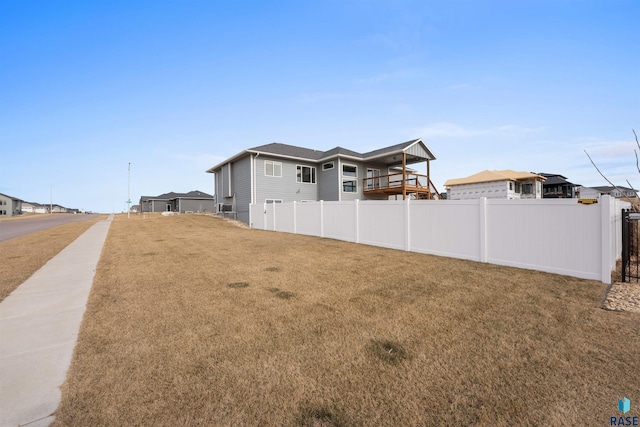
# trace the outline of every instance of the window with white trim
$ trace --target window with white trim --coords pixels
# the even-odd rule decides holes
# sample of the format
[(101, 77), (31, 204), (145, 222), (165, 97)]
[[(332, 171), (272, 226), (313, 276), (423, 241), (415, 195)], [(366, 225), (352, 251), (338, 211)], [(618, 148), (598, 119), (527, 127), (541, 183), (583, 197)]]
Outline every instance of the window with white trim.
[(357, 178), (357, 166), (353, 165), (343, 164), (342, 167), (343, 171), (342, 175), (345, 177), (353, 177)]
[(298, 183), (309, 183), (316, 184), (316, 168), (314, 167), (298, 165), (296, 167), (297, 172), (296, 179)]
[(344, 181), (343, 179), (343, 192), (350, 193), (357, 193), (357, 180), (349, 180), (345, 179)]
[(342, 191), (346, 193), (357, 193), (357, 165), (342, 164)]
[(265, 160), (264, 164), (265, 172), (265, 176), (277, 177), (281, 177), (282, 175), (282, 163), (280, 162), (268, 161)]
[(329, 161), (331, 162), (327, 162), (322, 165), (322, 169), (323, 171), (333, 169), (334, 167), (334, 161)]

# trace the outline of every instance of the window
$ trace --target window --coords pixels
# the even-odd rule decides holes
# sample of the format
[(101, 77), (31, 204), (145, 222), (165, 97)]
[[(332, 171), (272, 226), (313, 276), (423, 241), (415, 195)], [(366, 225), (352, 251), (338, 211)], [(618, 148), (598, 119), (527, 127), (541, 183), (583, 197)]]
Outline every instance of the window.
[(357, 166), (351, 165), (343, 164), (343, 168), (342, 166), (343, 171), (342, 175), (346, 177), (357, 177)]
[(316, 184), (316, 168), (314, 167), (305, 166), (297, 165), (297, 182), (302, 183), (309, 183)]
[(265, 161), (264, 163), (265, 167), (265, 176), (280, 177), (282, 176), (282, 163), (278, 162), (269, 161)]
[(343, 187), (343, 192), (350, 193), (357, 193), (357, 179), (353, 179), (357, 177), (357, 166), (346, 164), (342, 164), (342, 173), (343, 177), (342, 181)]
[(357, 193), (357, 181), (355, 180), (343, 180), (343, 192), (352, 193)]
[(517, 182), (515, 184), (515, 192), (517, 193), (521, 193), (521, 183)]
[(533, 184), (529, 183), (527, 183), (522, 185), (522, 190), (523, 194), (525, 194), (530, 195), (535, 193), (533, 193), (534, 189)]
[(509, 182), (509, 190), (512, 191), (513, 189), (513, 182)]
[(330, 162), (325, 163), (322, 165), (322, 169), (323, 171), (333, 169), (334, 167), (334, 162), (332, 161)]
[(284, 202), (280, 199), (265, 199), (265, 203), (268, 204), (281, 203)]

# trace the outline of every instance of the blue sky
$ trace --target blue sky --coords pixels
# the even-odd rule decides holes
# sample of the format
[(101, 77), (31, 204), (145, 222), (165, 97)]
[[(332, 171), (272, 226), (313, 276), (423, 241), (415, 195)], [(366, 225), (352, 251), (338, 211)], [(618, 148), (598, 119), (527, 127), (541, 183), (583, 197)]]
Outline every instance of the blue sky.
[(127, 195), (127, 166), (131, 161), (131, 197), (197, 190), (213, 193), (213, 176), (203, 171), (246, 148), (277, 142), (324, 150), (339, 146), (363, 152), (421, 137), (433, 151), (432, 178), (441, 191), (446, 179), (467, 176), (488, 168), (560, 173), (582, 185), (605, 185), (582, 150), (587, 149), (604, 172), (622, 186), (626, 178), (640, 188), (640, 175), (635, 167), (633, 129), (640, 133), (640, 2), (633, 0), (408, 1), (356, 0), (291, 1), (24, 1), (0, 2), (0, 192), (30, 201), (58, 203), (70, 207), (105, 212), (125, 210)]

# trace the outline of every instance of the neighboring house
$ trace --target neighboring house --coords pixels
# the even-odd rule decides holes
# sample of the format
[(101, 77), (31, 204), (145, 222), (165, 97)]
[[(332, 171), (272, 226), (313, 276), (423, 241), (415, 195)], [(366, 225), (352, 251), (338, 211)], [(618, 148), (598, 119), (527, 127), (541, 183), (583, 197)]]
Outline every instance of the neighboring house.
[(23, 202), (22, 205), (22, 212), (33, 213), (49, 213), (50, 209), (48, 205), (44, 205), (34, 202)]
[(609, 186), (600, 186), (596, 187), (580, 187), (580, 198), (598, 198), (602, 195), (609, 195), (613, 197), (620, 198), (633, 198), (637, 197), (634, 189), (622, 186), (615, 187)]
[(142, 196), (139, 202), (140, 212), (180, 212), (178, 213), (195, 212), (199, 213), (206, 212), (215, 212), (215, 205), (213, 196), (203, 192), (195, 190), (187, 193), (176, 193), (172, 192), (163, 194), (158, 196)]
[(53, 204), (51, 207), (51, 212), (54, 213), (66, 213), (68, 212), (68, 208), (62, 206), (57, 204)]
[(497, 199), (513, 199), (542, 198), (542, 184), (546, 179), (542, 176), (528, 172), (519, 172), (511, 170), (504, 170), (492, 171), (486, 170), (465, 178), (450, 179), (445, 184), (448, 199), (453, 200), (475, 199), (483, 197)]
[(11, 216), (20, 215), (22, 212), (22, 200), (5, 194), (0, 193), (0, 216)]
[(30, 202), (26, 202), (24, 201), (22, 202), (21, 211), (24, 213), (35, 213), (35, 204)]
[(50, 205), (45, 205), (37, 203), (32, 203), (32, 204), (34, 207), (34, 212), (43, 214), (50, 213), (50, 209), (51, 209)]
[[(206, 171), (215, 175), (215, 190), (217, 201), (217, 212), (233, 212), (239, 220), (250, 224), (249, 205), (257, 203), (270, 203), (320, 201), (343, 201), (359, 199), (385, 200), (394, 196), (434, 199), (439, 196), (429, 177), (430, 173), (429, 162), (436, 157), (421, 139), (417, 139), (365, 153), (360, 153), (340, 147), (324, 151), (277, 143), (273, 143), (245, 150)], [(427, 162), (427, 175), (419, 175), (408, 169), (406, 165)]]
[(542, 198), (573, 198), (578, 197), (580, 185), (569, 182), (565, 176), (559, 174), (541, 173), (536, 174), (544, 177)]
[(132, 205), (130, 209), (130, 212), (135, 213), (139, 212), (140, 210), (140, 205)]

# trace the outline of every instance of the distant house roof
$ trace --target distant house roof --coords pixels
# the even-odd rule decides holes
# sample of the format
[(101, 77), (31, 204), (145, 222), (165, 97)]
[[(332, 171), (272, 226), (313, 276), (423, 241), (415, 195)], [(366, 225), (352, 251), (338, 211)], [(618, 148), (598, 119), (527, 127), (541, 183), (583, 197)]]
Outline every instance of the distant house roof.
[(510, 170), (486, 170), (464, 178), (449, 179), (444, 183), (445, 187), (456, 185), (472, 184), (476, 183), (502, 181), (507, 180), (516, 181), (529, 180), (533, 179), (541, 181), (546, 179), (542, 176), (528, 172), (521, 172)]
[(162, 194), (158, 196), (141, 196), (140, 201), (143, 202), (147, 202), (150, 200), (170, 200), (182, 198), (183, 199), (187, 198), (196, 199), (202, 199), (213, 198), (213, 196), (198, 190), (194, 190), (187, 193), (179, 193), (171, 192)]
[[(597, 187), (590, 187), (597, 190), (599, 191), (599, 192), (608, 194), (615, 190), (617, 188), (610, 186), (599, 186)], [(616, 187), (620, 190), (627, 191), (637, 191), (637, 190), (623, 186), (618, 186)]]
[(4, 196), (10, 199), (19, 201), (23, 201), (23, 200), (16, 197), (11, 196), (3, 193), (0, 193), (0, 196)]
[(565, 176), (559, 174), (541, 173), (536, 174), (546, 178), (544, 184), (545, 186), (564, 185), (578, 186), (580, 185), (569, 182)]
[[(301, 147), (278, 143), (272, 143), (248, 149), (241, 152), (219, 164), (207, 170), (207, 172), (211, 173), (219, 169), (225, 164), (232, 162), (248, 154), (266, 154), (278, 157), (316, 162), (324, 161), (337, 157), (346, 157), (364, 161), (378, 160), (379, 161), (401, 163), (401, 157), (396, 156), (419, 143), (424, 153), (429, 160), (434, 160), (435, 156), (420, 138), (398, 144), (364, 153), (360, 153), (340, 147), (336, 147), (327, 151), (322, 151)], [(415, 155), (408, 156), (407, 163), (415, 163), (425, 159)]]

